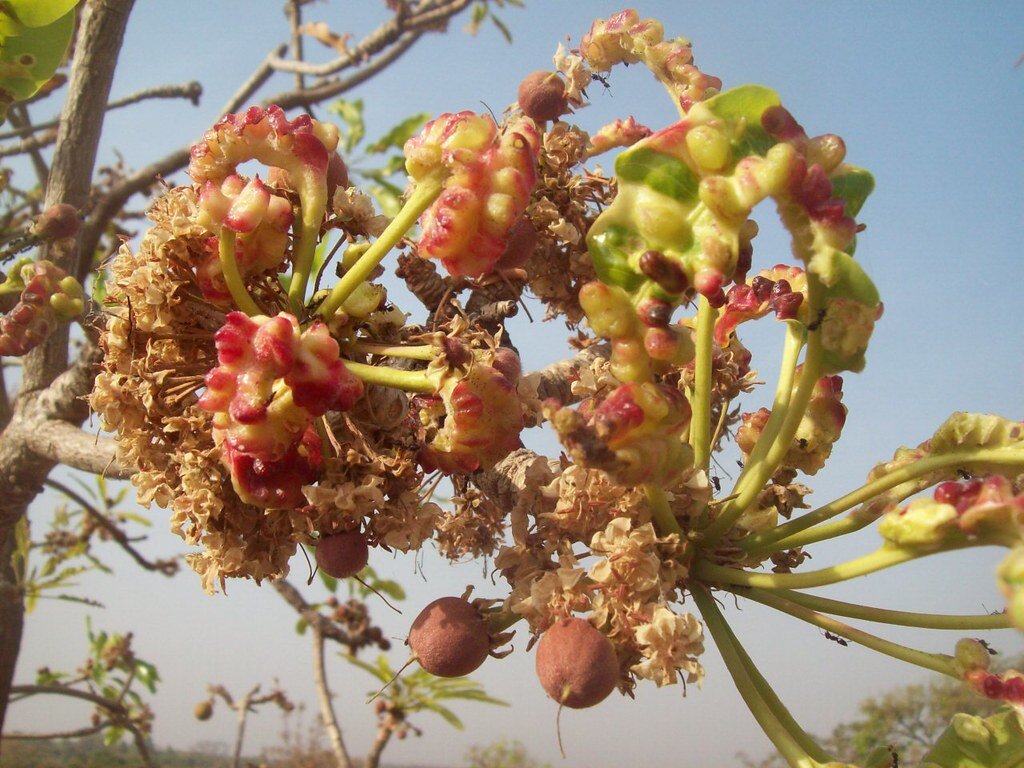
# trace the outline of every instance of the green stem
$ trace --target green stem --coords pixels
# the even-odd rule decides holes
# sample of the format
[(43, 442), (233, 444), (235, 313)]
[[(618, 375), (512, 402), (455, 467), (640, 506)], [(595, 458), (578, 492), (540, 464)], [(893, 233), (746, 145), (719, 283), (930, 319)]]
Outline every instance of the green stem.
[(289, 304), (297, 317), (301, 317), (305, 302), (305, 294), (315, 259), (315, 252), (327, 204), (326, 177), (307, 180), (306, 189), (300, 188), (300, 194), (302, 217), (298, 243), (294, 250), (292, 275), (288, 293)]
[(775, 437), (781, 428), (793, 394), (795, 375), (800, 353), (803, 348), (806, 337), (804, 327), (796, 321), (787, 321), (779, 376), (770, 415), (760, 438), (744, 463), (744, 467), (733, 489), (728, 495), (737, 496), (749, 481), (751, 472), (763, 459)]
[[(888, 545), (884, 545), (873, 553), (823, 569), (798, 573), (783, 573), (779, 574), (757, 573), (725, 567), (703, 560), (696, 560), (690, 574), (706, 582), (751, 587), (801, 589), (829, 585), (868, 574), (935, 553), (930, 551), (920, 551)], [(988, 545), (989, 541), (965, 541), (946, 545), (942, 552), (978, 545)]]
[[(874, 520), (875, 516), (851, 517), (830, 526), (822, 526), (812, 531), (807, 529), (872, 499), (882, 493), (904, 483), (936, 471), (957, 467), (968, 467), (975, 463), (1002, 464), (1009, 466), (1024, 466), (1024, 450), (1003, 448), (963, 451), (923, 458), (862, 486), (838, 499), (767, 532), (750, 536), (741, 543), (743, 549), (754, 554), (768, 554), (774, 551), (800, 546), (858, 530)], [(804, 536), (795, 535), (805, 531)]]
[(220, 234), (219, 243), (219, 259), (223, 275), (230, 294), (236, 305), (250, 317), (264, 314), (252, 298), (245, 286), (239, 270), (235, 256), (236, 233), (227, 227), (223, 227)]
[(759, 590), (752, 590), (741, 594), (753, 600), (817, 626), (827, 631), (894, 658), (959, 679), (954, 658), (946, 654), (935, 654), (914, 649), (873, 635), (787, 600), (773, 593)]
[(820, 375), (820, 344), (813, 343), (816, 335), (812, 339), (796, 391), (782, 409), (777, 428), (773, 428), (773, 432), (767, 431), (775, 414), (774, 408), (765, 430), (758, 440), (758, 446), (764, 441), (768, 447), (764, 452), (763, 459), (746, 461), (750, 471), (737, 483), (736, 497), (724, 506), (719, 515), (705, 531), (701, 546), (710, 549), (732, 527), (739, 518), (756, 500), (759, 493), (781, 463), (790, 448)]
[(664, 490), (659, 487), (651, 485), (644, 485), (643, 488), (650, 506), (655, 526), (661, 535), (672, 533), (682, 534), (682, 530), (670, 508)]
[(382, 385), (409, 392), (432, 394), (436, 392), (437, 388), (435, 384), (424, 371), (410, 371), (400, 370), (384, 366), (374, 366), (361, 363), (343, 360), (347, 369), (365, 383)]
[(374, 342), (362, 341), (356, 341), (352, 347), (354, 351), (376, 356), (392, 357), (428, 361), (434, 360), (437, 350), (431, 345), (392, 345)]
[(758, 693), (772, 710), (778, 720), (809, 755), (817, 761), (826, 763), (831, 761), (832, 757), (811, 737), (802, 728), (782, 702), (747, 653), (723, 615), (723, 624), (735, 651), (740, 658)]
[(332, 318), (356, 288), (371, 276), (373, 271), (390, 251), (416, 222), (420, 215), (435, 201), (443, 189), (444, 175), (424, 177), (416, 186), (415, 190), (394, 219), (352, 267), (348, 269), (318, 310), (318, 314), (327, 319)]
[(811, 756), (798, 738), (786, 726), (786, 721), (795, 724), (788, 712), (783, 717), (761, 694), (756, 680), (752, 678), (744, 662), (744, 655), (738, 650), (739, 644), (735, 642), (729, 627), (710, 594), (698, 586), (691, 593), (734, 682), (741, 696), (762, 729), (792, 768), (810, 768), (821, 764)]
[(690, 444), (694, 452), (694, 466), (705, 471), (709, 470), (711, 451), (711, 400), (713, 357), (714, 327), (718, 312), (702, 294), (699, 298), (696, 333), (696, 351), (694, 369), (695, 374), (690, 435)]
[[(772, 594), (811, 610), (878, 623), (927, 629), (962, 631), (1003, 629), (1014, 626), (1006, 613), (974, 615), (949, 615), (891, 610), (840, 601), (787, 589), (773, 589)], [(750, 596), (760, 594), (766, 591), (755, 587), (743, 590), (738, 588), (734, 590), (736, 594)]]

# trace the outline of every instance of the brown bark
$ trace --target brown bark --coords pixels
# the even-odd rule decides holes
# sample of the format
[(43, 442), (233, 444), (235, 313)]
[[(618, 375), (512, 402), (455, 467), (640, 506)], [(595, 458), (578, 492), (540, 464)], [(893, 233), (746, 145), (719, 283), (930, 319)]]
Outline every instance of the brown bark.
[[(15, 529), (56, 461), (42, 457), (29, 447), (29, 437), (51, 417), (81, 422), (87, 413), (80, 399), (89, 389), (71, 392), (88, 379), (88, 367), (68, 369), (68, 335), (65, 327), (26, 357), (21, 390), (13, 405), (13, 415), (0, 438), (0, 620), (0, 730), (1, 734), (25, 620), (20, 574), (12, 562)], [(81, 209), (87, 201), (110, 87), (125, 28), (134, 0), (88, 0), (82, 11), (74, 61), (45, 196), (47, 206), (63, 201)], [(91, 253), (80, 256), (76, 248), (64, 253), (42, 253), (55, 258), (72, 273), (79, 258), (91, 258)]]

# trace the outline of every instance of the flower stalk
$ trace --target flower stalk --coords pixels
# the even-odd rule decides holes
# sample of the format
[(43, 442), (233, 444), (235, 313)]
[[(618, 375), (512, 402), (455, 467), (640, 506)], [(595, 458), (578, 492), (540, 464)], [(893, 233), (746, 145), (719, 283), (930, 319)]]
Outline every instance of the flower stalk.
[(236, 306), (251, 317), (263, 314), (260, 308), (255, 302), (246, 288), (238, 266), (235, 254), (236, 238), (236, 232), (225, 226), (221, 231), (219, 239), (219, 258), (225, 282)]
[(445, 176), (443, 169), (421, 180), (401, 210), (373, 244), (367, 249), (353, 266), (347, 270), (317, 311), (320, 316), (328, 320), (333, 317), (356, 288), (368, 279), (379, 264), (414, 225), (419, 217), (437, 198), (441, 193)]

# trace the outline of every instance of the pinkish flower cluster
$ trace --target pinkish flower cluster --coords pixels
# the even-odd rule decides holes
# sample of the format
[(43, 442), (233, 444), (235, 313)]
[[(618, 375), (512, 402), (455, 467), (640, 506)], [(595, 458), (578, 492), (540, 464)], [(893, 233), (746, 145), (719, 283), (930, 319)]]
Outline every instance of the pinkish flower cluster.
[(81, 314), (84, 308), (82, 287), (76, 280), (50, 261), (33, 262), (27, 259), (15, 263), (4, 286), (22, 290), (16, 306), (0, 318), (0, 356), (23, 356), (43, 342), (54, 330), (60, 322), (66, 322)]
[[(824, 376), (817, 381), (811, 395), (809, 403), (798, 427), (792, 443), (781, 463), (781, 467), (801, 470), (807, 474), (813, 475), (823, 466), (831, 453), (833, 445), (839, 438), (847, 417), (847, 409), (842, 403), (842, 378), (838, 376)], [(736, 435), (736, 442), (747, 458), (753, 450), (771, 415), (768, 409), (762, 408), (755, 412), (742, 414), (743, 423)]]
[(579, 51), (587, 65), (598, 71), (607, 71), (620, 64), (644, 63), (674, 94), (683, 110), (687, 111), (693, 104), (719, 91), (723, 85), (720, 79), (702, 72), (694, 65), (691, 45), (685, 38), (665, 39), (663, 23), (653, 19), (641, 19), (636, 9), (627, 9), (604, 19), (596, 20), (581, 42)]
[(722, 346), (727, 346), (736, 327), (742, 322), (763, 317), (773, 311), (779, 320), (798, 319), (803, 308), (806, 316), (806, 305), (807, 279), (804, 270), (780, 264), (761, 272), (748, 283), (737, 283), (726, 293), (726, 302), (715, 324), (715, 341)]
[[(224, 228), (236, 233), (235, 256), (239, 271), (243, 277), (278, 268), (283, 261), (289, 242), (288, 233), (294, 219), (291, 203), (285, 197), (275, 194), (257, 177), (249, 181), (236, 174), (231, 174), (219, 183), (210, 179), (204, 183), (200, 193), (198, 222), (218, 235)], [(212, 301), (228, 301), (231, 297), (224, 279), (218, 252), (219, 245), (217, 236), (208, 240), (208, 257), (197, 267), (197, 280), (204, 297)]]
[(464, 350), (469, 359), (465, 366), (457, 366), (445, 373), (436, 396), (420, 399), (420, 419), (424, 426), (427, 441), (419, 453), (419, 463), (427, 471), (439, 470), (446, 473), (463, 473), (491, 467), (522, 444), (519, 436), (524, 424), (521, 406), (517, 391), (521, 368), (518, 356), (511, 349), (500, 348), (486, 352)]
[(649, 483), (662, 486), (668, 486), (692, 465), (692, 453), (688, 445), (679, 439), (690, 420), (691, 408), (684, 395), (677, 389), (649, 382), (641, 383), (630, 382), (616, 387), (603, 401), (586, 400), (577, 410), (549, 407), (548, 414), (562, 442), (575, 462), (583, 466), (603, 470), (616, 482), (629, 487)]
[(421, 218), (422, 234), (418, 243), (419, 255), (440, 261), (452, 276), (478, 277), (491, 272), (505, 250), (510, 231), (523, 214), (536, 181), (540, 138), (535, 124), (528, 118), (517, 119), (500, 129), (490, 117), (466, 111), (454, 114), (445, 114), (427, 124), (419, 135), (405, 143), (406, 167), (411, 177), (418, 182), (441, 171), (447, 174), (441, 194)]
[(301, 486), (315, 481), (321, 465), (320, 439), (312, 428), (313, 419), (331, 410), (348, 410), (362, 394), (362, 383), (347, 370), (339, 357), (338, 346), (323, 324), (317, 323), (301, 334), (296, 319), (284, 312), (274, 317), (249, 317), (238, 311), (230, 313), (215, 337), (219, 364), (206, 376), (206, 391), (198, 402), (202, 409), (214, 413), (214, 436), (224, 450), (223, 459), (231, 470), (233, 485), (242, 500), (263, 507), (293, 507), (303, 504)]
[(963, 481), (947, 481), (936, 486), (932, 497), (915, 499), (905, 506), (888, 512), (879, 523), (879, 532), (885, 539), (900, 546), (920, 548), (926, 550), (937, 549), (948, 543), (960, 541), (975, 537), (989, 538), (995, 543), (1020, 543), (1024, 521), (1024, 493), (1015, 494), (1013, 484), (1003, 475), (993, 475), (983, 479), (973, 478)]
[(282, 169), (296, 176), (292, 181), (302, 194), (303, 179), (312, 176), (325, 177), (330, 160), (330, 155), (338, 145), (338, 127), (312, 119), (309, 115), (303, 114), (290, 121), (279, 107), (271, 106), (265, 109), (255, 106), (242, 113), (226, 115), (207, 131), (202, 140), (192, 145), (189, 173), (193, 180), (201, 183), (210, 180), (221, 181), (234, 172), (235, 166), (254, 158), (269, 166)]

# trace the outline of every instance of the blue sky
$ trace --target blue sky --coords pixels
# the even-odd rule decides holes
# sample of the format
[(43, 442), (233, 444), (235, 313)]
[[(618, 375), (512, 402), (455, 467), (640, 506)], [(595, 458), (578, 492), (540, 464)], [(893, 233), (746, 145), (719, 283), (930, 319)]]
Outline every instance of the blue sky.
[[(1023, 50), (1024, 6), (1008, 3), (708, 3), (646, 2), (638, 10), (663, 21), (668, 34), (690, 37), (699, 65), (731, 86), (753, 82), (771, 86), (809, 133), (838, 132), (846, 142), (849, 161), (873, 171), (877, 187), (860, 216), (869, 228), (859, 238), (857, 256), (878, 285), (886, 306), (862, 374), (846, 376), (847, 427), (828, 467), (810, 482), (820, 504), (861, 483), (867, 471), (901, 444), (918, 444), (955, 409), (1023, 417), (1024, 347), (1020, 325), (1022, 214), (1024, 70), (1013, 67)], [(275, 594), (247, 583), (231, 584), (228, 596), (207, 597), (189, 572), (167, 583), (111, 553), (117, 575), (89, 577), (82, 589), (98, 594), (108, 608), (92, 612), (94, 626), (135, 633), (139, 653), (156, 662), (166, 678), (156, 704), (155, 740), (181, 748), (203, 741), (231, 741), (234, 723), (223, 710), (203, 725), (190, 718), (209, 681), (239, 692), (277, 676), (290, 695), (313, 704), (308, 641), (293, 634), (294, 615)], [(199, 137), (236, 86), (286, 34), (277, 3), (139, 1), (131, 22), (113, 92), (115, 98), (155, 84), (200, 80), (206, 90), (199, 108), (172, 100), (112, 114), (105, 129), (103, 157), (110, 162), (115, 149), (134, 167)], [(509, 47), (492, 27), (473, 39), (460, 32), (425, 40), (384, 75), (350, 95), (364, 98), (370, 136), (410, 114), (505, 107), (524, 73), (547, 67), (557, 43), (569, 34), (576, 43), (593, 18), (621, 9), (617, 3), (533, 0), (525, 11), (503, 12), (516, 41)], [(639, 686), (636, 702), (616, 696), (593, 711), (565, 713), (561, 724), (570, 765), (668, 764), (684, 766), (731, 765), (738, 749), (757, 755), (770, 748), (736, 693), (714, 650), (708, 648), (704, 690)], [(926, 675), (865, 650), (828, 643), (818, 631), (747, 604), (740, 613), (728, 606), (738, 636), (806, 728), (820, 733), (854, 712), (860, 698)], [(468, 730), (459, 734), (431, 715), (418, 719), (427, 735), (392, 745), (386, 762), (458, 764), (468, 747), (504, 736), (522, 739), (535, 755), (560, 765), (555, 737), (555, 708), (535, 683), (522, 638), (510, 659), (488, 662), (477, 676), (490, 693), (511, 702), (512, 709), (458, 706)], [(946, 556), (830, 590), (829, 595), (899, 608), (971, 613), (1000, 606), (991, 575), (1000, 552), (988, 550)], [(481, 563), (450, 567), (428, 554), (417, 574), (413, 558), (373, 553), (371, 565), (410, 587), (405, 618), (375, 606), (388, 635), (403, 638), (411, 615), (432, 598), (478, 583), (481, 595), (501, 596), (481, 578)], [(48, 602), (30, 616), (17, 677), (25, 682), (41, 664), (72, 666), (84, 653), (84, 609)], [(656, 128), (674, 120), (674, 109), (647, 73), (634, 68), (614, 73), (611, 90), (592, 89), (594, 105), (577, 116), (586, 129), (629, 114)], [(373, 717), (361, 704), (373, 681), (341, 661), (330, 664), (337, 703), (353, 752), (364, 753), (372, 738)], [(332, 2), (310, 6), (309, 18), (328, 21), (336, 31), (366, 32), (381, 14), (382, 2)], [(518, 324), (527, 369), (561, 358), (568, 349), (558, 326)], [(10, 728), (74, 725), (82, 711), (48, 702), (46, 708), (19, 704), (9, 714)], [(767, 321), (744, 337), (765, 380), (772, 384), (781, 333)], [(766, 209), (755, 248), (755, 268), (788, 259), (787, 243)], [(873, 549), (879, 537), (869, 529), (848, 541), (814, 549), (816, 567)], [(156, 508), (147, 552), (158, 556), (182, 550)], [(247, 741), (252, 748), (275, 742), (279, 729), (276, 714), (257, 715)], [(950, 651), (956, 635), (888, 633), (934, 651)], [(1004, 633), (987, 638), (1008, 653), (1024, 648), (1019, 636)], [(37, 531), (45, 524), (53, 499), (32, 511)], [(553, 452), (551, 439), (541, 436), (533, 444)], [(298, 579), (306, 572), (300, 556), (293, 564)], [(288, 86), (283, 77), (261, 96)]]

